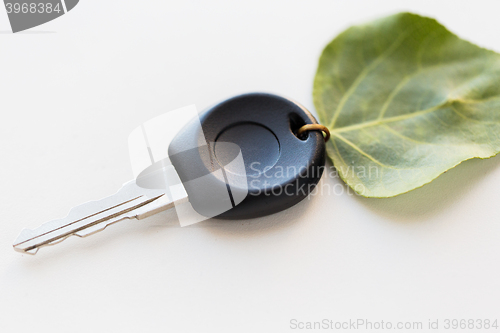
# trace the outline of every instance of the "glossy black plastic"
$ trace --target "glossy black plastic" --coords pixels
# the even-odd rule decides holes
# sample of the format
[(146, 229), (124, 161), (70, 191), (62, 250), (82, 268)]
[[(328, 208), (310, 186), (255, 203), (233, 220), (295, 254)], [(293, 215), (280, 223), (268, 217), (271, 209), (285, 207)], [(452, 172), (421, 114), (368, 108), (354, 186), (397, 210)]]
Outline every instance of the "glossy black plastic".
[[(317, 124), (315, 119), (305, 108), (290, 100), (279, 96), (263, 93), (251, 93), (230, 98), (208, 109), (200, 115), (201, 126), (204, 132), (197, 131), (196, 121), (189, 124), (178, 134), (169, 146), (169, 156), (181, 179), (184, 184), (193, 208), (201, 215), (227, 219), (244, 219), (258, 217), (275, 213), (290, 207), (301, 201), (314, 189), (322, 174), (325, 162), (325, 146), (322, 132), (312, 131), (299, 138), (295, 133), (303, 124)], [(231, 142), (240, 146), (245, 166), (246, 176), (240, 171), (225, 167), (235, 156), (235, 152), (225, 147), (221, 142)], [(211, 208), (220, 200), (229, 200), (216, 194), (222, 186), (227, 189), (233, 208), (219, 214)], [(212, 177), (207, 186), (195, 186), (190, 181), (211, 173), (215, 174), (218, 170), (222, 171), (223, 177)], [(199, 144), (206, 139), (206, 145)]]

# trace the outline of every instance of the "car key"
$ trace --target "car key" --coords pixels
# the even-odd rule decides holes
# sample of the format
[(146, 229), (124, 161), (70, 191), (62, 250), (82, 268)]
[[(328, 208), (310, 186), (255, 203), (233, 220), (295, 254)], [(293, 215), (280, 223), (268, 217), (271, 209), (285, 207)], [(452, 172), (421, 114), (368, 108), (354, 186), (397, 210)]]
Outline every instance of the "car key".
[[(325, 161), (325, 140), (321, 131), (328, 137), (328, 130), (317, 123), (314, 117), (302, 106), (286, 98), (266, 93), (252, 93), (234, 97), (215, 105), (200, 115), (201, 128), (194, 122), (189, 123), (175, 136), (168, 148), (169, 160), (158, 161), (135, 179), (126, 183), (116, 194), (98, 201), (92, 201), (72, 209), (67, 217), (49, 222), (33, 230), (24, 229), (14, 243), (14, 250), (34, 255), (41, 247), (58, 243), (72, 235), (84, 237), (104, 229), (109, 225), (125, 219), (141, 219), (188, 202), (200, 216), (228, 219), (248, 219), (276, 213), (292, 206), (304, 199), (315, 187), (323, 172)], [(240, 156), (243, 163), (234, 163)]]

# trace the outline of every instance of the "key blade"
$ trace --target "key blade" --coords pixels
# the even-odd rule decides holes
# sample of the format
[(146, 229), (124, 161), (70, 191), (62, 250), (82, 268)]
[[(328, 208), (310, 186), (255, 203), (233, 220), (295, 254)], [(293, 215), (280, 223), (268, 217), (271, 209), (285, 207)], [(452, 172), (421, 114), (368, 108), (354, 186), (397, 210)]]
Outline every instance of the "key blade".
[(165, 191), (159, 190), (147, 190), (141, 189), (133, 182), (126, 183), (119, 192), (111, 196), (98, 201), (91, 201), (72, 209), (68, 215), (64, 218), (48, 222), (33, 230), (28, 229), (24, 229), (15, 241), (13, 246), (16, 251), (26, 253), (35, 254), (41, 246), (56, 244), (72, 235), (83, 237), (104, 229), (109, 225), (123, 219), (134, 217), (133, 211), (156, 200), (165, 195)]
[(24, 229), (14, 242), (13, 246), (16, 251), (29, 254), (36, 254), (39, 249), (44, 246), (56, 244), (73, 235), (84, 237), (105, 229), (108, 226), (124, 219), (141, 219), (164, 210), (174, 207), (176, 203), (187, 201), (187, 193), (176, 193), (173, 199), (168, 189), (146, 189), (138, 186), (135, 181), (127, 182), (115, 195), (96, 201), (91, 201), (72, 209), (65, 218), (48, 222), (33, 230)]

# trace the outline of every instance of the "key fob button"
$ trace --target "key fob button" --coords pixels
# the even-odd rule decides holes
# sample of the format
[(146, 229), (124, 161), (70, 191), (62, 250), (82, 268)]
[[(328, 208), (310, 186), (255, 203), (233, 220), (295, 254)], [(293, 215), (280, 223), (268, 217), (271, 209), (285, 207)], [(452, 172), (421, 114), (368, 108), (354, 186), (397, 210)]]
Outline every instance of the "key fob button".
[[(215, 155), (220, 165), (228, 172), (241, 176), (253, 177), (262, 173), (264, 169), (272, 168), (276, 163), (280, 156), (280, 147), (279, 142), (275, 134), (268, 128), (259, 124), (253, 123), (240, 123), (223, 130), (217, 137), (215, 145)], [(245, 163), (245, 172), (240, 168), (236, 167), (231, 164), (237, 157), (240, 151), (245, 162), (248, 161), (251, 163)], [(235, 145), (216, 144), (219, 142), (225, 142), (234, 143)]]

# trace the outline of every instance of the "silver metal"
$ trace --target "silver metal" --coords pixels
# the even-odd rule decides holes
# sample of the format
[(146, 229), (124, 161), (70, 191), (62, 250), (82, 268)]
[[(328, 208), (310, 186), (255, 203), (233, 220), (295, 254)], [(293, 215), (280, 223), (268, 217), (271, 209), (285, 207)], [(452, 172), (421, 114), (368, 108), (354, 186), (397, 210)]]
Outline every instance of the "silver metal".
[(48, 222), (33, 230), (24, 229), (14, 242), (13, 246), (16, 251), (29, 254), (36, 254), (39, 249), (44, 246), (56, 244), (73, 235), (84, 237), (103, 230), (108, 226), (125, 219), (142, 219), (165, 210), (172, 208), (176, 205), (187, 201), (187, 194), (182, 186), (177, 174), (172, 165), (164, 165), (160, 164), (153, 167), (137, 179), (126, 183), (115, 195), (96, 201), (91, 201), (72, 209), (67, 217)]

